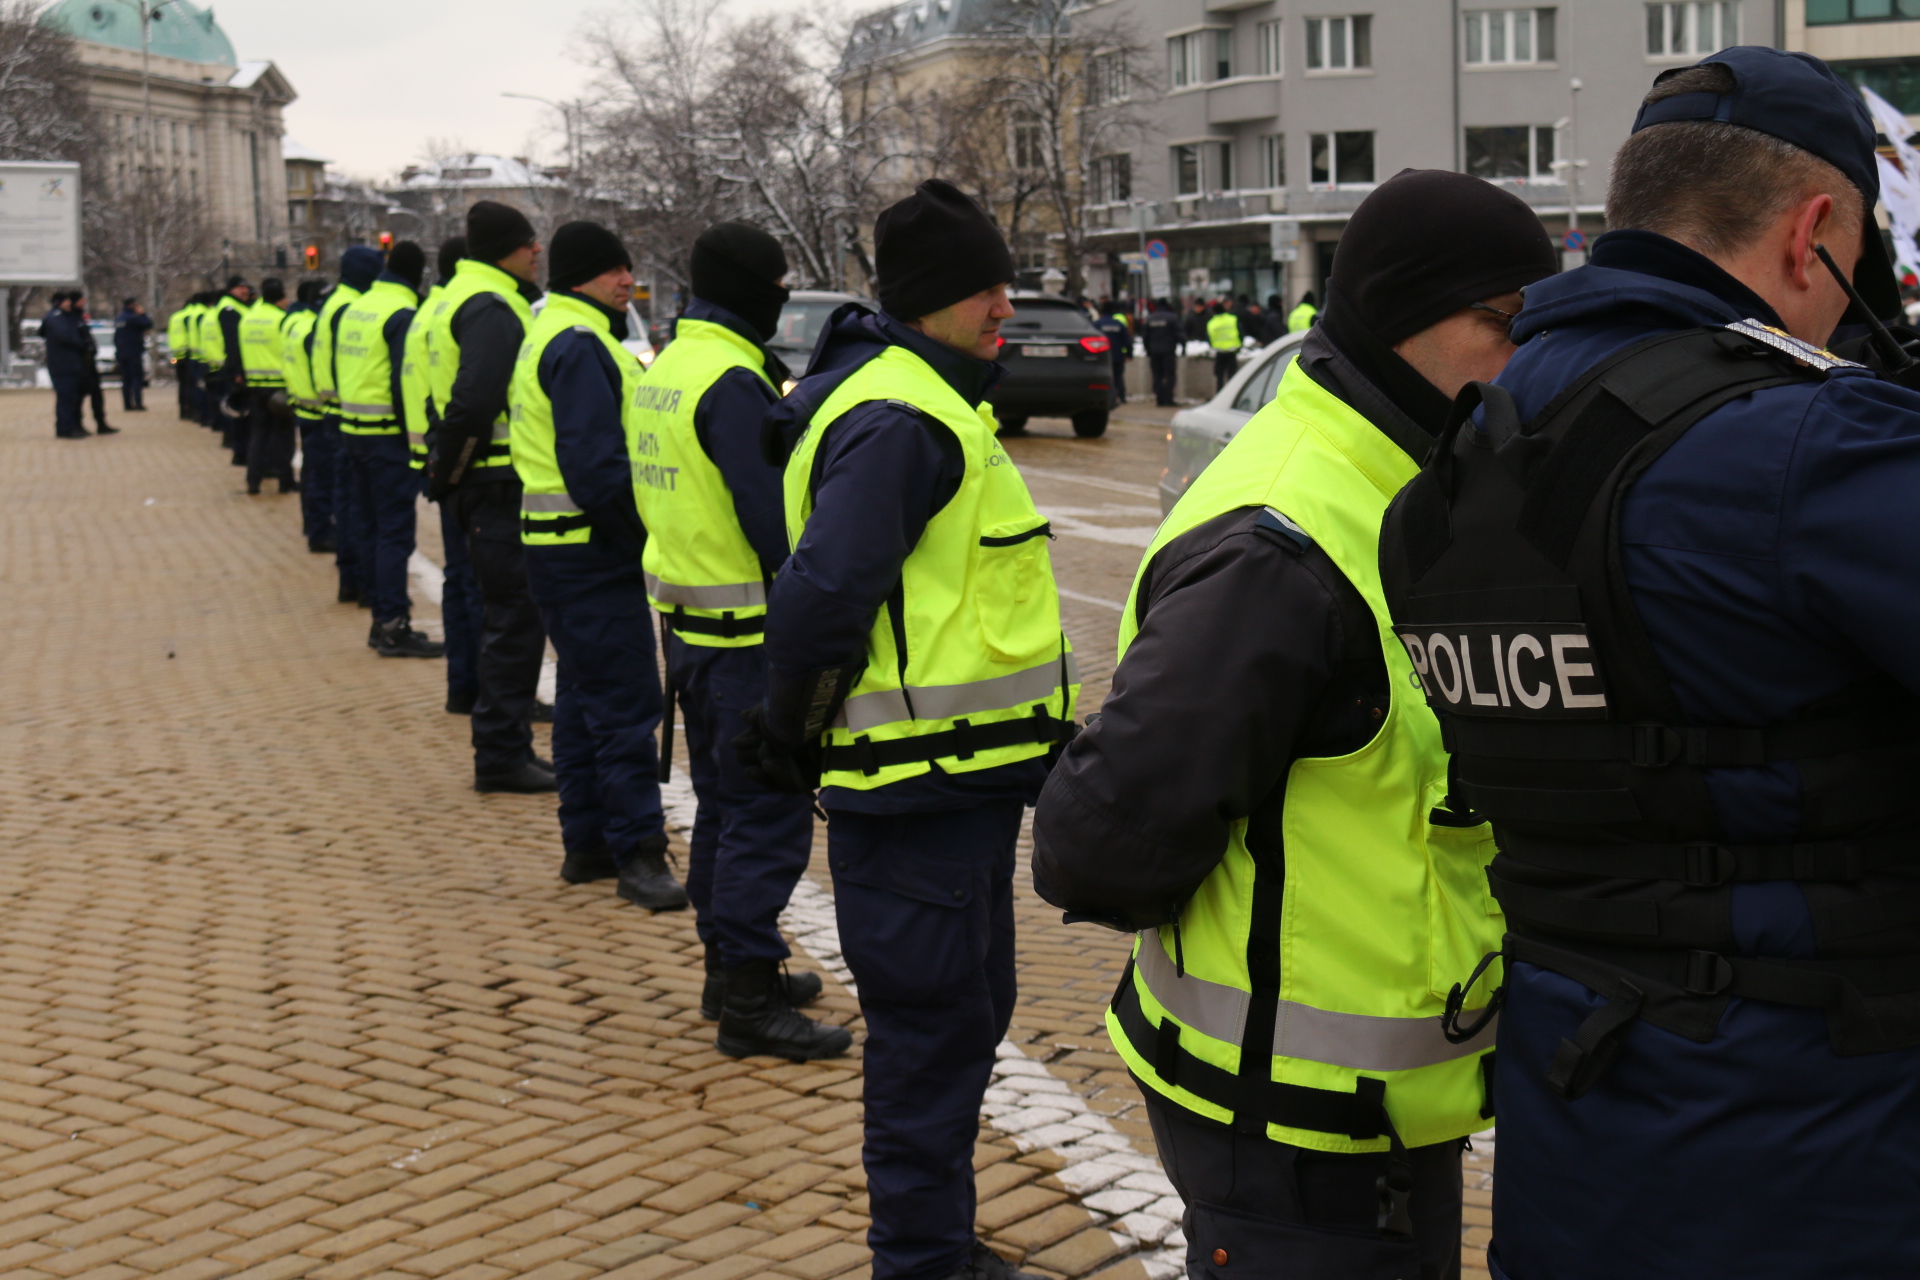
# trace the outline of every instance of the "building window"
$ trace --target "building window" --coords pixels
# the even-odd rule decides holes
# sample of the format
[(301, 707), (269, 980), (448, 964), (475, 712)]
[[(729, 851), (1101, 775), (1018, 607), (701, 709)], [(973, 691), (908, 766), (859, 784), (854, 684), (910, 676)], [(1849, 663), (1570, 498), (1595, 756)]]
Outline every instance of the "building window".
[(1090, 105), (1101, 106), (1125, 101), (1130, 97), (1125, 51), (1118, 51), (1097, 55), (1089, 59), (1088, 99)]
[(1256, 31), (1258, 54), (1258, 73), (1262, 75), (1282, 75), (1284, 70), (1283, 22), (1271, 21), (1258, 24)]
[(1199, 193), (1201, 180), (1199, 146), (1191, 144), (1172, 147), (1172, 163), (1175, 193), (1180, 196), (1191, 196)]
[(1555, 179), (1556, 133), (1550, 125), (1469, 127), (1464, 130), (1467, 173), (1484, 179), (1505, 179), (1538, 181)]
[(1343, 132), (1309, 134), (1310, 166), (1309, 183), (1316, 186), (1370, 184), (1374, 182), (1374, 133), (1370, 131), (1347, 131)]
[(289, 225), (296, 228), (307, 226), (308, 205), (303, 202), (293, 202), (289, 208)]
[(1209, 171), (1207, 175), (1209, 189), (1216, 191), (1232, 191), (1235, 187), (1233, 144), (1229, 142), (1207, 144)]
[(1262, 140), (1262, 169), (1263, 185), (1268, 188), (1283, 188), (1286, 184), (1286, 152), (1284, 135), (1266, 135)]
[(1920, 0), (1806, 0), (1805, 14), (1807, 25), (1824, 25), (1859, 22), (1920, 19)]
[(1307, 40), (1306, 65), (1309, 70), (1338, 71), (1371, 67), (1371, 15), (1341, 16), (1307, 18), (1306, 23)]
[(1547, 63), (1555, 59), (1556, 10), (1552, 8), (1469, 10), (1463, 16), (1463, 61), (1470, 65)]
[(1024, 172), (1038, 170), (1044, 168), (1044, 154), (1043, 131), (1040, 121), (1029, 114), (1015, 117), (1011, 125), (1010, 154), (1015, 169)]
[(1833, 70), (1845, 80), (1857, 86), (1871, 88), (1897, 109), (1906, 114), (1920, 114), (1920, 58), (1890, 58), (1829, 63)]
[[(1739, 0), (1685, 0), (1679, 3), (1653, 3), (1646, 6), (1647, 28), (1647, 52), (1650, 57), (1705, 56), (1739, 43)], [(1855, 0), (1856, 5), (1870, 0)]]
[(1131, 200), (1131, 158), (1130, 154), (1120, 153), (1095, 158), (1093, 169), (1095, 202), (1107, 204), (1124, 203)]
[(189, 124), (187, 129), (188, 141), (188, 155), (197, 157), (199, 153), (198, 145), (199, 137), (197, 126)]
[(1183, 88), (1209, 81), (1228, 78), (1232, 75), (1233, 47), (1231, 30), (1214, 28), (1173, 37), (1168, 40), (1169, 52), (1170, 82), (1173, 88)]

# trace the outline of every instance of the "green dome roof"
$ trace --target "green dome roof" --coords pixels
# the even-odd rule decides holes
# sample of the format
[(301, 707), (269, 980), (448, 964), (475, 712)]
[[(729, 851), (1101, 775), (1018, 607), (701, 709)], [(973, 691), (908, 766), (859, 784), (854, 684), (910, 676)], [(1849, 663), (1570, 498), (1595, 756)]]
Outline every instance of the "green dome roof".
[[(237, 59), (230, 41), (214, 20), (211, 10), (202, 10), (184, 0), (169, 0), (157, 13), (150, 29), (150, 47), (153, 54), (204, 64), (237, 66)], [(141, 47), (141, 26), (136, 9), (120, 0), (61, 0), (43, 15), (41, 22), (83, 40), (138, 51)]]

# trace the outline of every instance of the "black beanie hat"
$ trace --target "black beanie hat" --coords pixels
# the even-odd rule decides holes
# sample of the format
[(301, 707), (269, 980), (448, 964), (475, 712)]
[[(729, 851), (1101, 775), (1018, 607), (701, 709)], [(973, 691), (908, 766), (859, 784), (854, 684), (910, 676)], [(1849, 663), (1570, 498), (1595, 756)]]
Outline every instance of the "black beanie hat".
[(246, 287), (250, 287), (244, 277), (237, 275), (229, 277), (227, 282), (225, 291), (229, 293), (235, 288)]
[(511, 206), (492, 201), (479, 201), (469, 209), (466, 224), (466, 236), (469, 247), (468, 256), (484, 263), (495, 264), (537, 239), (534, 228), (525, 215)]
[(880, 213), (875, 225), (875, 262), (879, 300), (885, 311), (902, 320), (915, 320), (999, 284), (1011, 284), (1016, 274), (1013, 259), (1002, 234), (977, 203), (947, 181), (934, 179), (921, 183), (915, 193)]
[(326, 290), (327, 284), (323, 278), (308, 278), (300, 282), (297, 288), (297, 299), (299, 303), (309, 305), (317, 303)]
[(1449, 171), (1405, 169), (1370, 193), (1355, 210), (1338, 243), (1330, 277), (1331, 289), (1374, 336), (1389, 347), (1479, 300), (1515, 291), (1557, 273), (1560, 264), (1538, 215), (1515, 195), (1469, 175)]
[(268, 278), (262, 281), (260, 288), (260, 298), (266, 303), (276, 303), (287, 297), (283, 282), (277, 278)]
[(549, 289), (555, 291), (573, 289), (617, 267), (632, 268), (632, 259), (616, 234), (599, 224), (588, 221), (575, 221), (564, 225), (554, 232), (548, 249)]
[(418, 293), (425, 272), (426, 262), (424, 251), (418, 243), (411, 241), (401, 241), (394, 246), (388, 255), (387, 270), (407, 282)]
[(467, 256), (467, 240), (465, 236), (455, 236), (444, 242), (438, 251), (437, 266), (437, 282), (443, 286), (449, 283), (457, 270), (458, 263)]
[(790, 267), (779, 240), (763, 230), (745, 222), (729, 221), (710, 226), (696, 241), (691, 252), (690, 279), (693, 296), (725, 309), (752, 325), (765, 342), (778, 331), (779, 315), (791, 292), (779, 283)]

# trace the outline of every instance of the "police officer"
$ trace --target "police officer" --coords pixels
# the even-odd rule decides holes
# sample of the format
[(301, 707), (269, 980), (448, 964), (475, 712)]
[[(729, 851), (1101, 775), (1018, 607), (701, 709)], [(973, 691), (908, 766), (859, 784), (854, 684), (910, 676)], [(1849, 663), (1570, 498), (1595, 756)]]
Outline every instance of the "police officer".
[(682, 909), (688, 895), (668, 869), (655, 740), (663, 703), (641, 564), (645, 535), (637, 513), (622, 412), (639, 379), (639, 361), (623, 347), (633, 283), (630, 257), (616, 235), (597, 224), (577, 220), (555, 231), (549, 255), (549, 293), (522, 346), (510, 389), (512, 465), (520, 481), (521, 538), (529, 584), (559, 661), (552, 742), (564, 855), (560, 874), (574, 884), (618, 874), (620, 896), (654, 910)]
[(1311, 327), (1318, 315), (1318, 309), (1314, 292), (1308, 290), (1287, 317), (1287, 333), (1298, 332)]
[(1810, 55), (1739, 46), (1658, 76), (1612, 166), (1606, 224), (1586, 266), (1535, 285), (1512, 331), (1520, 349), (1480, 408), (1396, 502), (1381, 537), (1386, 598), (1452, 742), (1460, 799), (1491, 819), (1500, 850), (1489, 877), (1510, 923), (1497, 1081), (1500, 1144), (1491, 1268), (1509, 1280), (1781, 1280), (1818, 1275), (1883, 1280), (1920, 1274), (1920, 956), (1916, 956), (1914, 772), (1920, 761), (1912, 639), (1919, 625), (1920, 396), (1822, 349), (1840, 324), (1896, 315), (1899, 296), (1872, 213), (1878, 192), (1874, 126), (1852, 86)]
[(1059, 621), (1044, 520), (1000, 444), (985, 396), (1001, 373), (993, 359), (1015, 269), (1004, 240), (982, 210), (952, 184), (934, 179), (880, 215), (875, 228), (880, 315), (851, 305), (835, 314), (800, 385), (769, 414), (768, 431), (790, 452), (783, 474), (791, 556), (774, 582), (767, 619), (768, 695), (741, 750), (760, 756), (762, 775), (798, 790), (821, 781), (841, 939), (866, 1019), (864, 1160), (871, 1202), (874, 1277), (1005, 1277), (1007, 1268), (975, 1239), (972, 1155), (983, 1092), (1015, 1000), (1012, 874), (1022, 810), (1036, 798), (1054, 748), (1068, 735), (1079, 681)]
[(240, 323), (253, 299), (252, 287), (240, 276), (232, 276), (202, 326), (202, 339), (208, 362), (207, 387), (213, 426), (222, 433), (222, 446), (231, 452), (233, 466), (246, 466), (247, 431), (244, 418), (237, 412), (245, 398), (234, 393), (245, 389), (244, 357), (239, 334)]
[(1109, 302), (1101, 309), (1094, 326), (1108, 338), (1113, 382), (1113, 404), (1118, 405), (1126, 402), (1125, 372), (1126, 364), (1131, 358), (1133, 338), (1131, 325), (1121, 310)]
[(1157, 299), (1142, 326), (1142, 342), (1149, 362), (1156, 405), (1163, 407), (1174, 406), (1176, 394), (1178, 359), (1182, 343), (1181, 323), (1167, 299)]
[(407, 330), (417, 307), (426, 258), (418, 243), (402, 241), (392, 247), (386, 267), (371, 285), (341, 311), (332, 342), (341, 438), (342, 507), (336, 534), (359, 567), (364, 600), (371, 605), (372, 623), (367, 643), (383, 658), (439, 658), (444, 647), (411, 627), (409, 563), (416, 544), (416, 502), (420, 492), (420, 477), (410, 466), (400, 384)]
[(315, 458), (318, 439), (325, 426), (325, 405), (314, 385), (312, 347), (325, 281), (307, 278), (298, 284), (297, 299), (284, 316), (281, 327), (283, 365), (291, 408), (297, 430), (303, 462), (300, 480), (303, 531), (311, 553), (328, 555), (336, 550), (330, 516), (323, 516), (320, 504), (315, 499)]
[(766, 465), (760, 446), (761, 422), (789, 374), (764, 345), (778, 330), (788, 263), (778, 240), (755, 226), (731, 221), (710, 228), (695, 241), (691, 256), (692, 297), (676, 325), (674, 340), (643, 375), (630, 412), (634, 492), (649, 535), (644, 559), (648, 594), (666, 624), (667, 672), (682, 714), (697, 808), (687, 883), (706, 954), (702, 1016), (720, 1019), (718, 1048), (733, 1056), (826, 1057), (847, 1051), (852, 1038), (844, 1028), (820, 1026), (793, 1011), (821, 993), (819, 976), (778, 972), (789, 953), (777, 922), (810, 858), (813, 824), (809, 797), (771, 791), (749, 775), (732, 747), (766, 688), (764, 637), (766, 589), (788, 556), (779, 472)]
[(245, 313), (239, 326), (247, 408), (247, 486), (249, 494), (259, 495), (262, 480), (271, 477), (277, 481), (280, 494), (297, 489), (293, 473), (294, 423), (287, 390), (286, 355), (281, 332), (287, 301), (283, 283), (277, 278), (262, 280), (259, 298)]
[(117, 434), (119, 429), (110, 426), (106, 420), (104, 387), (99, 365), (99, 346), (91, 325), (91, 318), (83, 292), (75, 292), (72, 296), (72, 311), (78, 321), (76, 330), (86, 347), (87, 357), (83, 365), (83, 395), (90, 401), (97, 435)]
[[(477, 661), (482, 612), (465, 540), (447, 502), (437, 503), (444, 559), (440, 605), (447, 672), (447, 713), (470, 715), (477, 693)], [(432, 397), (428, 336), (433, 319), (445, 302), (448, 288), (467, 249), (464, 235), (444, 241), (437, 252), (435, 284), (416, 312), (407, 332), (402, 383), (410, 466), (424, 474), (429, 452), (429, 441), (438, 416)]]
[(169, 351), (176, 379), (177, 413), (182, 420), (197, 421), (199, 416), (198, 400), (200, 371), (193, 349), (194, 324), (202, 309), (197, 294), (169, 316), (167, 331)]
[(484, 621), (477, 666), (478, 693), (471, 711), (476, 791), (541, 792), (557, 789), (552, 765), (533, 754), (530, 722), (547, 638), (531, 595), (522, 540), (522, 488), (511, 459), (508, 395), (522, 341), (532, 323), (531, 302), (540, 296), (533, 280), (540, 249), (532, 224), (516, 208), (483, 200), (470, 208), (467, 219), (468, 258), (461, 260), (427, 331), (427, 355), (433, 402), (438, 413), (428, 464), (430, 498), (450, 505), (462, 531), (481, 598)]
[(1239, 318), (1222, 302), (1214, 304), (1213, 313), (1206, 323), (1207, 342), (1214, 355), (1214, 372), (1216, 380), (1216, 391), (1222, 390), (1237, 372), (1242, 341)]
[(1332, 268), (1337, 302), (1265, 407), (1181, 498), (1147, 551), (1125, 614), (1113, 695), (1055, 769), (1035, 815), (1034, 883), (1043, 898), (1082, 917), (1141, 934), (1107, 1020), (1111, 1039), (1145, 1094), (1159, 1152), (1185, 1203), (1190, 1276), (1213, 1276), (1217, 1249), (1275, 1275), (1453, 1277), (1459, 1274), (1462, 1138), (1487, 1125), (1488, 1032), (1454, 1043), (1442, 1030), (1445, 991), (1466, 977), (1500, 932), (1481, 874), (1492, 845), (1479, 819), (1446, 809), (1446, 754), (1380, 604), (1376, 530), (1387, 503), (1446, 424), (1452, 394), (1470, 378), (1494, 375), (1511, 352), (1503, 320), (1478, 305), (1517, 308), (1520, 289), (1554, 272), (1554, 251), (1536, 215), (1516, 197), (1463, 174), (1406, 171), (1379, 187), (1353, 214)]
[(122, 383), (123, 407), (128, 411), (145, 411), (144, 390), (147, 381), (146, 358), (147, 336), (155, 324), (137, 298), (130, 297), (123, 300), (123, 307), (115, 320), (115, 355)]
[(341, 422), (337, 337), (348, 307), (372, 286), (386, 266), (383, 256), (370, 246), (356, 245), (343, 252), (340, 280), (322, 304), (311, 342), (311, 360), (315, 389), (325, 408), (323, 426), (315, 438), (322, 446), (308, 462), (309, 483), (317, 482), (324, 497), (315, 501), (332, 533), (339, 579), (338, 601), (371, 608), (370, 568), (358, 556), (360, 548), (349, 532), (351, 487), (348, 482)]
[(56, 436), (60, 438), (85, 438), (91, 435), (84, 427), (85, 366), (92, 357), (91, 350), (82, 333), (84, 322), (74, 303), (75, 293), (60, 291), (50, 297), (51, 308), (40, 324), (47, 371), (56, 392)]

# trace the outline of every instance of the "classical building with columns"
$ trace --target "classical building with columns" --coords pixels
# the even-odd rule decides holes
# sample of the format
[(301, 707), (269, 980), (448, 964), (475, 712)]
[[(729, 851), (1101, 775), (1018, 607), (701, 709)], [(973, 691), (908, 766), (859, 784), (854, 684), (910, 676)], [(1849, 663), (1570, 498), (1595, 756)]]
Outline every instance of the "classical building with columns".
[[(298, 257), (289, 235), (286, 175), (282, 157), (283, 111), (297, 94), (272, 61), (241, 60), (210, 11), (183, 0), (164, 0), (150, 26), (146, 66), (152, 101), (154, 166), (201, 206), (216, 238), (219, 263), (241, 273), (294, 265)], [(95, 181), (123, 191), (147, 162), (141, 21), (137, 6), (127, 0), (60, 0), (46, 10), (40, 21), (75, 37), (75, 52), (87, 72), (88, 97), (104, 137)]]

